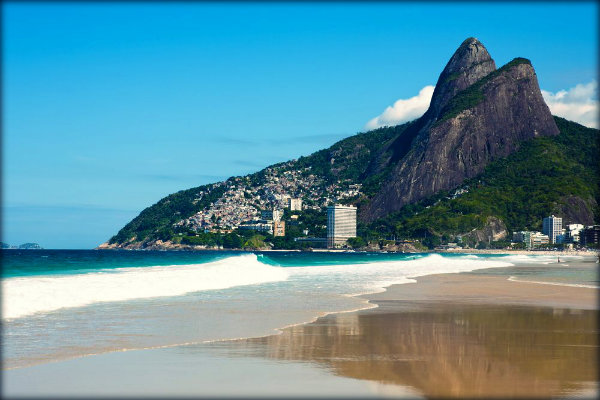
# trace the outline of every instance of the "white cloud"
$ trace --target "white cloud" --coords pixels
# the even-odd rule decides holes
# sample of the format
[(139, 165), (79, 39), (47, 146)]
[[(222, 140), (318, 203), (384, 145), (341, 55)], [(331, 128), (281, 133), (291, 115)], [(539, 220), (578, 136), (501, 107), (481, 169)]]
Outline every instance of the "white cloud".
[[(556, 115), (592, 128), (598, 128), (599, 124), (598, 118), (599, 104), (597, 93), (597, 82), (593, 81), (586, 84), (579, 84), (567, 90), (561, 90), (555, 93), (541, 90), (543, 98), (549, 107), (552, 114)], [(385, 126), (392, 126), (418, 118), (428, 109), (435, 86), (428, 85), (419, 91), (419, 95), (406, 99), (399, 99), (393, 105), (386, 108), (383, 113), (369, 121), (364, 128), (370, 130)]]
[(372, 119), (365, 125), (365, 129), (370, 130), (385, 126), (392, 126), (418, 118), (428, 109), (434, 89), (434, 86), (429, 85), (421, 89), (418, 95), (408, 99), (398, 99), (392, 106), (388, 106), (382, 114)]
[(542, 90), (542, 94), (552, 114), (577, 122), (588, 127), (599, 128), (598, 118), (599, 104), (597, 94), (597, 82), (593, 81), (586, 84), (579, 84), (574, 87), (567, 90), (561, 90), (555, 93)]

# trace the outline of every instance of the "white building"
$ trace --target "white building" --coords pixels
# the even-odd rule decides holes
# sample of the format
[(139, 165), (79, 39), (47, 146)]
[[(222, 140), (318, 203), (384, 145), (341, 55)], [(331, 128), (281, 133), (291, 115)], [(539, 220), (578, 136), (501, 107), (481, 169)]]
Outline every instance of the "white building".
[(533, 247), (537, 247), (549, 243), (549, 236), (539, 232), (532, 232), (530, 236), (530, 248)]
[(336, 205), (327, 207), (327, 247), (332, 248), (345, 245), (348, 239), (356, 236), (356, 216), (357, 208), (353, 206), (347, 206)]
[(298, 198), (289, 198), (288, 201), (288, 207), (290, 210), (291, 211), (301, 211), (302, 209), (302, 199)]
[(584, 225), (580, 224), (570, 224), (568, 225), (567, 226), (567, 230), (565, 238), (565, 241), (569, 243), (578, 242), (580, 242), (580, 234), (583, 229), (584, 229)]
[(555, 244), (557, 236), (562, 234), (562, 218), (556, 217), (552, 215), (543, 219), (543, 228), (542, 233), (549, 236), (549, 243)]
[(280, 210), (275, 209), (271, 210), (265, 210), (261, 211), (261, 219), (266, 220), (276, 221), (280, 221), (283, 214), (283, 210)]
[(238, 229), (245, 230), (252, 230), (260, 232), (265, 232), (273, 235), (273, 222), (265, 220), (256, 220), (254, 221), (250, 221), (244, 222), (239, 225)]
[(540, 246), (549, 243), (549, 236), (541, 233), (542, 232), (526, 231), (513, 232), (513, 241), (518, 242), (524, 242), (527, 249), (531, 249), (531, 248)]

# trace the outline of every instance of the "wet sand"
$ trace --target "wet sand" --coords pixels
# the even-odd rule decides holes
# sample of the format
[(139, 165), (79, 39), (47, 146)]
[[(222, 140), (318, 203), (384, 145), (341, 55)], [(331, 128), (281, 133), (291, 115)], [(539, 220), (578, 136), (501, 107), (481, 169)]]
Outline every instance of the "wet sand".
[(363, 296), (380, 305), (387, 302), (397, 302), (396, 306), (402, 309), (410, 305), (406, 302), (424, 301), (445, 303), (450, 302), (454, 303), (523, 305), (581, 309), (589, 310), (598, 309), (598, 289), (535, 283), (524, 281), (507, 280), (508, 276), (483, 275), (460, 273), (462, 274), (449, 274), (433, 275), (416, 278), (417, 283), (390, 286), (385, 292)]
[(398, 388), (398, 394), (410, 391), (424, 397), (461, 398), (598, 397), (598, 289), (509, 281), (507, 276), (462, 273), (417, 277), (417, 283), (390, 286), (385, 292), (364, 296), (379, 307), (358, 312), (327, 315), (312, 323), (284, 329), (283, 334), (216, 345), (232, 354), (311, 363), (320, 365), (338, 375)]
[(311, 323), (285, 328), (280, 335), (163, 349), (113, 353), (4, 372), (3, 395), (42, 396), (129, 396), (342, 397), (477, 398), (576, 397), (595, 398), (598, 393), (598, 289), (508, 281), (506, 275), (464, 273), (418, 277), (416, 283), (391, 286), (385, 292), (364, 296), (379, 307), (360, 311), (327, 315)]
[(519, 250), (497, 249), (478, 249), (462, 248), (460, 249), (452, 249), (442, 250), (443, 253), (456, 253), (479, 254), (496, 254), (519, 255), (534, 255), (557, 256), (580, 256), (597, 260), (599, 256), (598, 251), (594, 250), (563, 250), (559, 251), (551, 250)]
[(323, 366), (337, 375), (410, 389), (425, 397), (483, 398), (498, 397), (550, 397), (580, 394), (592, 396), (598, 375), (596, 311), (560, 309), (537, 307), (425, 303), (413, 303), (410, 310), (400, 312), (386, 304), (376, 310), (349, 314), (338, 314), (322, 318), (312, 324), (290, 328), (281, 335), (249, 340), (239, 344), (238, 353), (274, 359), (309, 362)]

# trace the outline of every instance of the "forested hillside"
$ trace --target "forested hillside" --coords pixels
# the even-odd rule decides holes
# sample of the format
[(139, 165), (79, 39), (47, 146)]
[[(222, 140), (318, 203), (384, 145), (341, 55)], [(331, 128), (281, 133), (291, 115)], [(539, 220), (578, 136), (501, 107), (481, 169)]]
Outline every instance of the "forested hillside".
[[(528, 229), (540, 230), (543, 217), (553, 214), (563, 217), (563, 223), (599, 223), (599, 131), (553, 116), (543, 98), (532, 63), (527, 59), (518, 57), (498, 69), (484, 45), (475, 38), (467, 38), (457, 49), (440, 74), (427, 111), (419, 118), (407, 123), (356, 134), (308, 156), (279, 163), (247, 176), (232, 177), (224, 181), (181, 191), (168, 196), (144, 210), (101, 247), (106, 248), (170, 248), (174, 246), (295, 248), (309, 245), (308, 241), (325, 235), (325, 209), (331, 204), (351, 204), (358, 207), (359, 238), (349, 242), (355, 247), (383, 239), (419, 239), (430, 247), (460, 238), (473, 245), (505, 239), (513, 231)], [(291, 221), (290, 209), (283, 215), (287, 226), (285, 238), (256, 233), (260, 226), (241, 232), (249, 221), (258, 221), (263, 210), (285, 209), (290, 198), (302, 199), (303, 208)]]
[[(528, 229), (541, 230), (542, 218), (553, 213), (563, 215), (566, 223), (600, 223), (597, 199), (599, 195), (599, 131), (555, 116), (555, 121), (561, 132), (558, 136), (536, 138), (522, 143), (519, 150), (506, 158), (491, 163), (481, 175), (466, 181), (456, 191), (444, 191), (371, 223), (359, 225), (360, 243), (388, 238), (425, 240), (425, 244), (432, 246), (485, 226), (488, 217), (496, 217), (504, 223), (509, 231)], [(249, 238), (244, 235), (197, 234), (173, 227), (175, 223), (216, 202), (223, 194), (227, 186), (225, 182), (181, 191), (168, 196), (145, 210), (111, 239), (112, 243), (167, 241), (192, 245), (224, 245), (228, 247), (239, 247)], [(363, 185), (362, 195), (345, 201), (359, 206), (369, 198), (385, 180), (387, 170), (374, 175), (367, 172), (373, 157), (384, 149), (385, 144), (393, 138), (397, 138), (410, 124), (382, 128), (347, 138), (330, 147), (282, 166), (281, 170), (304, 170), (308, 168), (312, 173), (323, 177), (324, 185), (340, 183)], [(324, 235), (324, 218), (317, 218), (319, 211), (309, 210), (296, 213), (300, 215), (300, 228), (309, 230), (313, 236)], [(289, 226), (286, 238), (273, 238), (267, 235), (262, 238), (277, 248), (296, 248), (292, 236), (303, 236), (299, 228)], [(265, 180), (265, 169), (247, 177), (249, 182), (259, 188)]]
[[(518, 151), (505, 158), (489, 164), (484, 173), (477, 177), (466, 181), (458, 190), (440, 193), (418, 203), (405, 206), (400, 211), (367, 225), (361, 226), (361, 234), (366, 239), (394, 236), (398, 238), (442, 238), (452, 241), (456, 236), (484, 226), (488, 217), (493, 216), (504, 222), (509, 231), (528, 229), (541, 230), (542, 218), (553, 213), (565, 217), (564, 223), (600, 223), (600, 214), (598, 210), (600, 150), (598, 143), (600, 135), (598, 129), (591, 129), (555, 116), (555, 121), (561, 132), (558, 136), (536, 138), (522, 143)], [(467, 191), (452, 198), (455, 192)]]
[[(338, 142), (330, 147), (293, 161), (276, 164), (244, 177), (233, 177), (224, 182), (205, 185), (177, 192), (166, 197), (144, 210), (110, 239), (109, 244), (146, 243), (158, 240), (167, 241), (188, 231), (174, 227), (175, 223), (209, 207), (220, 199), (227, 189), (243, 178), (245, 186), (251, 191), (265, 197), (265, 187), (268, 175), (273, 174), (281, 179), (287, 171), (298, 172), (298, 176), (315, 175), (318, 182), (310, 187), (302, 187), (303, 191), (313, 190), (317, 192), (313, 199), (325, 196), (328, 189), (342, 190), (353, 184), (364, 183), (368, 194), (376, 192), (384, 176), (383, 174), (365, 178), (367, 169), (372, 159), (390, 139), (395, 137), (405, 129), (408, 124), (396, 126), (381, 128), (349, 137)], [(302, 197), (306, 201), (312, 201), (302, 191), (290, 194)], [(209, 238), (206, 243), (220, 244), (219, 238)]]

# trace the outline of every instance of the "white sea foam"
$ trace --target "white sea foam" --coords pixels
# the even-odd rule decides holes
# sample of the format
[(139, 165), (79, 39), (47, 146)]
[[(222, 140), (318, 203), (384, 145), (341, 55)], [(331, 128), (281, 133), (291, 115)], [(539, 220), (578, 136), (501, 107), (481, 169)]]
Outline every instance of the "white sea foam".
[[(499, 259), (505, 260), (509, 262), (513, 262), (517, 264), (547, 264), (556, 263), (557, 259), (557, 256), (551, 255), (530, 255), (519, 254), (515, 255), (508, 255), (500, 256)], [(561, 258), (565, 258), (562, 255)]]
[(572, 287), (588, 288), (595, 289), (600, 289), (599, 286), (583, 284), (579, 284), (559, 282), (539, 281), (535, 281), (523, 279), (519, 279), (515, 276), (511, 276), (507, 279), (510, 281), (524, 283), (538, 284), (559, 286)]
[(410, 259), (386, 261), (364, 264), (337, 265), (288, 268), (292, 274), (290, 279), (297, 278), (297, 279), (308, 278), (333, 292), (344, 294), (354, 295), (377, 292), (390, 285), (415, 282), (412, 278), (427, 275), (446, 273), (452, 273), (467, 272), (479, 269), (513, 266), (515, 264), (496, 258), (473, 258), (468, 256), (450, 257), (445, 257), (438, 254), (432, 254), (427, 256)]
[(125, 268), (73, 275), (56, 275), (8, 278), (2, 281), (2, 314), (4, 319), (18, 318), (34, 314), (89, 305), (96, 303), (183, 295), (194, 292), (289, 280), (289, 289), (315, 294), (354, 295), (378, 292), (391, 285), (415, 282), (411, 278), (433, 274), (466, 272), (478, 269), (513, 266), (505, 257), (483, 258), (468, 256), (446, 257), (436, 254), (405, 259), (356, 264), (285, 267), (262, 264), (254, 254), (226, 258), (218, 261), (202, 264)]
[(179, 265), (115, 269), (106, 271), (75, 275), (47, 276), (9, 278), (2, 281), (2, 319), (18, 318), (37, 313), (53, 311), (58, 309), (85, 306), (95, 303), (170, 296), (176, 296), (199, 291), (230, 288), (237, 286), (283, 281), (287, 279), (289, 274), (285, 269), (260, 263), (254, 254), (231, 257), (204, 264)]

